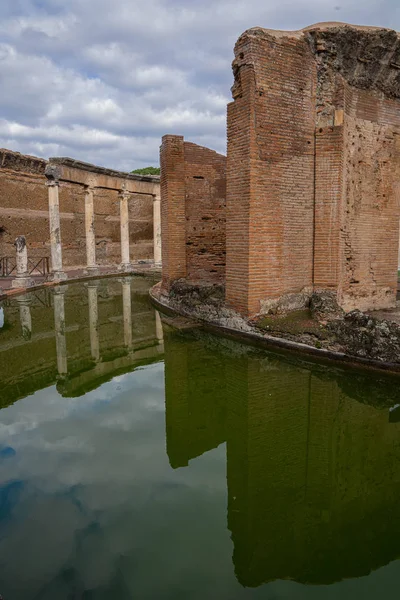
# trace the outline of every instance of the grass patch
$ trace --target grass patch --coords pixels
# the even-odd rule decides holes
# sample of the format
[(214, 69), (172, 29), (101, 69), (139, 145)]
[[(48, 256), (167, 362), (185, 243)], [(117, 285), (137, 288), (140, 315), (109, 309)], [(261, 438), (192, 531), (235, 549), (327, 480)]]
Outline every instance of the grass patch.
[(296, 335), (300, 335), (307, 334), (312, 335), (322, 340), (328, 338), (328, 332), (321, 324), (312, 318), (310, 311), (305, 309), (291, 312), (283, 315), (267, 315), (260, 318), (255, 324), (258, 328), (267, 333), (282, 333)]

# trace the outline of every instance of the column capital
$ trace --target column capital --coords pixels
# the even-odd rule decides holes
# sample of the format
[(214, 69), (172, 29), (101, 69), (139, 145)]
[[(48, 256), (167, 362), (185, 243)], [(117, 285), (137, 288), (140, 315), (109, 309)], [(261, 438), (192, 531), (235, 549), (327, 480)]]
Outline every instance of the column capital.
[(46, 185), (51, 186), (57, 186), (59, 185), (60, 173), (60, 169), (58, 165), (48, 164), (47, 164), (45, 168), (45, 176), (47, 179)]
[(120, 200), (127, 199), (128, 201), (131, 195), (131, 192), (130, 192), (126, 190), (120, 190), (119, 192), (119, 196)]

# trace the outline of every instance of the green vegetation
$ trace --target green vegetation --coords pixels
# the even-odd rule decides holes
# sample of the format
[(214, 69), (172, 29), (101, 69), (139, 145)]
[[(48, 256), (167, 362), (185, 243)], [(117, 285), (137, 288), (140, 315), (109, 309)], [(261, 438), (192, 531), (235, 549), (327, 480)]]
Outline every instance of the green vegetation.
[(144, 168), (138, 169), (132, 171), (130, 172), (134, 174), (145, 175), (160, 175), (160, 167), (157, 167), (149, 166)]

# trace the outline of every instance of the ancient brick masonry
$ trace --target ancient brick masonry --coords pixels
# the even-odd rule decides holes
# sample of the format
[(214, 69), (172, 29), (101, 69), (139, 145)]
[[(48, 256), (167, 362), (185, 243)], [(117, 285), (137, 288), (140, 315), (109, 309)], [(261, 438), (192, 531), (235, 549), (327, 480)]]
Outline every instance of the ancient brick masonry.
[[(363, 310), (394, 307), (396, 299), (399, 239), (400, 151), (400, 36), (395, 31), (338, 24), (319, 24), (294, 33), (253, 28), (241, 35), (235, 46), (233, 100), (228, 106), (228, 152), (226, 170), (226, 215), (226, 303), (244, 315), (305, 306), (313, 290), (331, 290), (344, 310), (356, 308)], [(163, 274), (165, 283), (181, 277), (209, 283), (212, 269), (201, 267), (201, 252), (218, 255), (220, 247), (213, 236), (208, 236), (207, 248), (193, 234), (197, 226), (194, 217), (201, 220), (206, 214), (196, 199), (205, 196), (205, 181), (194, 188), (189, 156), (192, 147), (176, 136), (165, 136), (162, 153), (164, 257), (169, 252), (168, 270)], [(218, 219), (218, 206), (215, 202), (212, 222)], [(215, 279), (221, 280), (222, 268)], [(212, 156), (202, 148), (203, 156)]]
[[(94, 223), (96, 247), (96, 258), (99, 265), (117, 265), (121, 259), (119, 194), (117, 190), (109, 186), (109, 180), (128, 181), (138, 193), (131, 193), (129, 201), (130, 241), (130, 252), (133, 260), (151, 260), (153, 256), (153, 193), (159, 185), (157, 177), (135, 175), (113, 171), (69, 159), (50, 159), (51, 164), (57, 164), (66, 175), (60, 183), (60, 216), (64, 266), (69, 267), (85, 266), (86, 262), (85, 215), (85, 186), (81, 183), (89, 179), (96, 187), (94, 193)], [(0, 256), (15, 256), (14, 240), (19, 235), (26, 236), (29, 258), (49, 256), (50, 252), (48, 191), (46, 187), (45, 168), (49, 161), (39, 158), (25, 155), (0, 148)]]
[(346, 310), (380, 308), (395, 306), (399, 233), (398, 183), (400, 176), (399, 130), (400, 120), (400, 39), (394, 31), (331, 24), (314, 26), (299, 32), (278, 32), (256, 28), (243, 33), (235, 47), (233, 101), (228, 107), (227, 261), (226, 298), (229, 304), (246, 315), (268, 310), (289, 296), (291, 305), (300, 307), (311, 289), (328, 289), (336, 292), (338, 301)]
[(211, 283), (224, 284), (225, 274), (225, 248), (226, 244), (225, 223), (226, 182), (226, 157), (206, 148), (184, 141), (182, 136), (165, 135), (162, 141), (161, 154), (162, 238), (163, 270), (163, 286), (167, 289), (172, 281), (183, 277), (192, 282)]

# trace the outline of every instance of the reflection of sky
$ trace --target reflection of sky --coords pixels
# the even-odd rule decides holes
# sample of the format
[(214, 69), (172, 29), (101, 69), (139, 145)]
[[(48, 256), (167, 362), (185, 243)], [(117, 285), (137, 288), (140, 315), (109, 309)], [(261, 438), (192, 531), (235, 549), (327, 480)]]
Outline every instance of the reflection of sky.
[(0, 306), (0, 327), (1, 329), (4, 325), (4, 311), (3, 307)]
[[(0, 592), (7, 599), (31, 598), (53, 580), (52, 599), (64, 598), (63, 583), (53, 581), (65, 570), (75, 574), (77, 589), (105, 588), (116, 593), (115, 581), (121, 577), (132, 594), (137, 592), (140, 598), (162, 597), (163, 589), (189, 589), (193, 577), (201, 577), (203, 588), (211, 586), (223, 562), (225, 572), (234, 584), (229, 537), (226, 526), (225, 448), (221, 447), (196, 461), (193, 469), (171, 470), (165, 450), (165, 433), (163, 364), (159, 363), (116, 378), (81, 398), (63, 399), (52, 386), (0, 411), (0, 448), (11, 448), (15, 455), (0, 456), (0, 478), (2, 482), (0, 532)], [(209, 549), (208, 542), (217, 529), (220, 534)]]
[(224, 444), (192, 461), (187, 469), (170, 469), (165, 449), (164, 381), (163, 363), (158, 363), (115, 378), (82, 397), (69, 399), (61, 397), (52, 386), (0, 411), (0, 527), (0, 592), (6, 600), (65, 600), (69, 598), (82, 598), (85, 590), (94, 600), (155, 599), (209, 599), (222, 600), (248, 598), (312, 600), (327, 599), (379, 598), (385, 589), (385, 599), (393, 600), (399, 573), (398, 563), (394, 563), (363, 579), (345, 581), (337, 585), (309, 587), (281, 580), (253, 590), (241, 588), (235, 579), (231, 543), (227, 526), (226, 461)]

